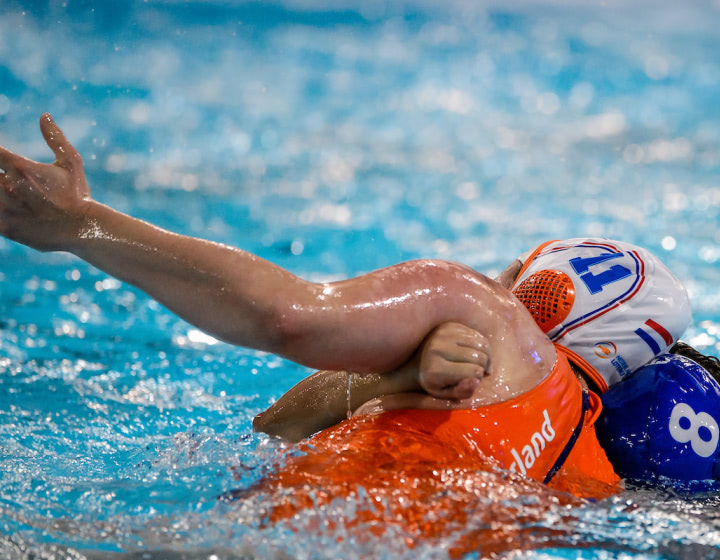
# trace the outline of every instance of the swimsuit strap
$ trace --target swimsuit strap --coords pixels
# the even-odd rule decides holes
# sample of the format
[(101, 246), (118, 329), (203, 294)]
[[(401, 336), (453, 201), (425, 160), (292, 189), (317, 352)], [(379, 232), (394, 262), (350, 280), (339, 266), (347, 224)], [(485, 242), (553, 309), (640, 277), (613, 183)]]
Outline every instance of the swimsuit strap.
[(548, 472), (543, 482), (547, 484), (562, 467), (572, 450), (577, 440), (581, 433), (584, 423), (586, 413), (590, 406), (590, 398), (587, 390), (583, 390), (582, 408), (581, 412), (580, 419), (571, 436), (552, 468)]

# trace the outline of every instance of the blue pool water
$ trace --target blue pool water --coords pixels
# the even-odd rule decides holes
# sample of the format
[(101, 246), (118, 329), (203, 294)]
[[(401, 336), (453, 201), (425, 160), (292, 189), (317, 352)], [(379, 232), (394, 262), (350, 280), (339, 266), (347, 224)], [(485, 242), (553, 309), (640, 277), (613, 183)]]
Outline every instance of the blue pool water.
[[(461, 261), (492, 275), (517, 255), (544, 239), (591, 235), (618, 238), (649, 247), (687, 283), (695, 320), (684, 338), (709, 354), (720, 355), (720, 3), (711, 1), (669, 2), (415, 2), (286, 0), (269, 3), (143, 1), (0, 2), (0, 144), (33, 158), (49, 158), (36, 125), (40, 113), (50, 110), (81, 152), (96, 199), (167, 228), (249, 249), (313, 281), (343, 278), (413, 257), (436, 257)], [(354, 503), (338, 503), (296, 521), (295, 529), (315, 524), (316, 532), (294, 532), (292, 526), (263, 526), (261, 504), (250, 500), (241, 507), (217, 502), (222, 492), (251, 485), (290, 449), (250, 430), (252, 418), (309, 371), (275, 357), (222, 344), (191, 327), (142, 294), (66, 254), (39, 254), (0, 238), (0, 558), (226, 558), (445, 557), (451, 539), (407, 551), (399, 534), (362, 544), (327, 527), (332, 520), (352, 515)], [(523, 525), (524, 500), (510, 504), (531, 548), (520, 558), (720, 558), (720, 493), (688, 496), (680, 492), (635, 488), (618, 497), (569, 510), (554, 506), (531, 525)], [(553, 498), (538, 488), (538, 501)]]

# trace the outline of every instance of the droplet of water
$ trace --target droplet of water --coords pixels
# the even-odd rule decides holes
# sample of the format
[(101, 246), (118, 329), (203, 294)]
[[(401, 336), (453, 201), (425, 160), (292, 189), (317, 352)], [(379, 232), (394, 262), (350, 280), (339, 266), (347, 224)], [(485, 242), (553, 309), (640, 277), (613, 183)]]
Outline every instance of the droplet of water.
[(353, 374), (349, 372), (348, 376), (347, 393), (347, 412), (346, 416), (348, 420), (352, 417), (351, 400), (351, 389)]

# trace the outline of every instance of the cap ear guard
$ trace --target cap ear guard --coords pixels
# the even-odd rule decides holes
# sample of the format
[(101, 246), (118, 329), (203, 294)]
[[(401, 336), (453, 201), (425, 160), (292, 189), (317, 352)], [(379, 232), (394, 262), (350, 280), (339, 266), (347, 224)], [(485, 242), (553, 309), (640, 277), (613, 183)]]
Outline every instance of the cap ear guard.
[(575, 289), (572, 281), (568, 275), (561, 271), (555, 270), (541, 270), (531, 275), (514, 288), (513, 292), (518, 299), (530, 312), (538, 326), (546, 333), (564, 321), (572, 309), (575, 298)]
[(682, 356), (667, 354), (654, 360), (611, 388), (603, 396), (603, 413), (596, 427), (598, 438), (618, 474), (625, 478), (645, 480), (663, 477), (678, 481), (720, 479), (720, 385), (697, 363)]

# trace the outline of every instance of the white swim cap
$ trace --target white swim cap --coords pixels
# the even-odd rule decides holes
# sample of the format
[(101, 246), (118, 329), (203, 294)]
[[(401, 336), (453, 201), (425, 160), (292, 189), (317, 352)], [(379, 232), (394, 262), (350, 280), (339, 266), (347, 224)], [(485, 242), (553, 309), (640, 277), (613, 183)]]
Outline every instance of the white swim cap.
[(603, 239), (578, 238), (569, 240), (548, 242), (535, 249), (525, 261), (513, 287), (513, 293), (529, 310), (539, 325), (553, 342), (568, 349), (575, 363), (604, 391), (630, 373), (666, 351), (679, 339), (691, 321), (690, 303), (686, 290), (674, 275), (655, 257), (645, 249), (622, 242)]

